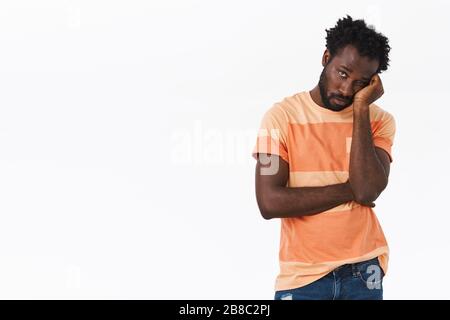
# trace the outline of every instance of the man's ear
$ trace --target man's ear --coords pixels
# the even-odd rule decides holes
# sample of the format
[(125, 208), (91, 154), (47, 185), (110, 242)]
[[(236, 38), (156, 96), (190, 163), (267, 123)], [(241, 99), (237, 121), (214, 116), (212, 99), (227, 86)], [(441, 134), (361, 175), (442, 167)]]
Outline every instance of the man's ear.
[(331, 57), (330, 52), (326, 49), (323, 54), (322, 61), (322, 66), (325, 67), (328, 62), (329, 62)]

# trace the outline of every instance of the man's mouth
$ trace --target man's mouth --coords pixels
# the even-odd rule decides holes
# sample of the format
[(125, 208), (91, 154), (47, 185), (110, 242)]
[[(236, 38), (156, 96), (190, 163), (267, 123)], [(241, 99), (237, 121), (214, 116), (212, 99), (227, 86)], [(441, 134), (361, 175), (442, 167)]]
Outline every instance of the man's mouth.
[(337, 105), (345, 105), (349, 103), (349, 101), (348, 100), (344, 100), (337, 97), (334, 97), (332, 98)]

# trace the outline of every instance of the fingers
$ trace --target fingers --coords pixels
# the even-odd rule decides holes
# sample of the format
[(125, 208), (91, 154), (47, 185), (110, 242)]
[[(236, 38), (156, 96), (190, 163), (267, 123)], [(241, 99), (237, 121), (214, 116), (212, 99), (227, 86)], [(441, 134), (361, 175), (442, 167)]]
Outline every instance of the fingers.
[(376, 75), (373, 75), (371, 81), (374, 82), (381, 82), (381, 79), (378, 74), (374, 74)]
[(377, 91), (377, 95), (376, 99), (380, 98), (384, 93), (384, 90), (383, 85), (381, 81), (381, 79), (378, 74), (376, 74), (372, 77), (371, 82), (371, 84), (375, 89)]

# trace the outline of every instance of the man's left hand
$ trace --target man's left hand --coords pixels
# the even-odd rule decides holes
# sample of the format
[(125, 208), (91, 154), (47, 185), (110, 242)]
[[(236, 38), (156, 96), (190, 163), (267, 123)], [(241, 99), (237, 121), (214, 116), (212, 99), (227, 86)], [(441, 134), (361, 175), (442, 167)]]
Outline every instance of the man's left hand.
[(362, 105), (366, 105), (367, 106), (374, 102), (375, 101), (383, 95), (384, 91), (381, 79), (378, 74), (375, 74), (371, 79), (369, 85), (368, 85), (356, 93), (354, 97), (354, 104)]

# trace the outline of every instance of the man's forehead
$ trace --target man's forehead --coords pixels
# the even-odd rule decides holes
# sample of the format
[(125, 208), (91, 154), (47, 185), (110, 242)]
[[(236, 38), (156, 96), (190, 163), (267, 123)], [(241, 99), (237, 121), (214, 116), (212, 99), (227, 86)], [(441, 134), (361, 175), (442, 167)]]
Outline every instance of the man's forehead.
[(338, 52), (333, 60), (336, 66), (346, 68), (350, 72), (354, 72), (359, 74), (363, 77), (369, 78), (376, 73), (379, 64), (377, 60), (364, 56), (360, 55), (357, 49), (350, 45), (342, 49)]

